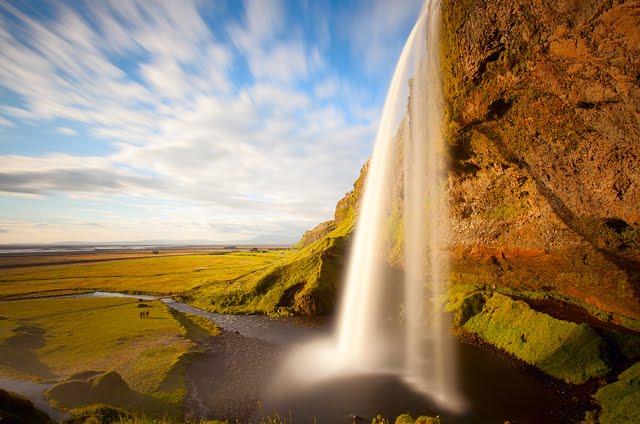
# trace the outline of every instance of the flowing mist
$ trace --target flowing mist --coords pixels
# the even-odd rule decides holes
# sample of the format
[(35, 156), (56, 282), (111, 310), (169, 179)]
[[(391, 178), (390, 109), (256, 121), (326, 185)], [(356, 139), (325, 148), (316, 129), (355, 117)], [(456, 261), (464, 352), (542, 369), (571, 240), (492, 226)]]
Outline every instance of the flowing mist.
[[(412, 387), (427, 395), (444, 408), (454, 411), (462, 408), (463, 402), (457, 390), (456, 361), (453, 339), (449, 331), (450, 323), (443, 311), (442, 299), (448, 276), (448, 263), (446, 251), (448, 232), (448, 210), (445, 192), (447, 171), (441, 127), (442, 115), (442, 85), (439, 73), (440, 0), (427, 0), (402, 52), (389, 87), (367, 175), (352, 247), (333, 345), (336, 349), (322, 349), (319, 344), (310, 345), (297, 357), (308, 361), (312, 355), (323, 370), (299, 364), (302, 373), (308, 380), (313, 373), (391, 373), (402, 376)], [(399, 261), (405, 263), (401, 278), (395, 275), (387, 263), (391, 245), (390, 233), (403, 226), (404, 249)], [(393, 202), (404, 202), (403, 208)]]

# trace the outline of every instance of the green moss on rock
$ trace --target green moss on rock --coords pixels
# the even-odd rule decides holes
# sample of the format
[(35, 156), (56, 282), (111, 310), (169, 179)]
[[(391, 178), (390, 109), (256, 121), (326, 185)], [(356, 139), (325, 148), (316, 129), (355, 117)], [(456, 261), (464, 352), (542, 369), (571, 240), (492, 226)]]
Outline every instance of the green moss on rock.
[(604, 342), (593, 329), (586, 325), (559, 320), (531, 309), (527, 304), (496, 293), (488, 298), (481, 312), (471, 317), (462, 327), (467, 331), (476, 334), (493, 345), (538, 368), (549, 375), (573, 384), (582, 384), (594, 378), (605, 376), (611, 370), (602, 355), (606, 347)]
[[(441, 422), (439, 416), (433, 417), (425, 416), (421, 416), (415, 419), (409, 414), (402, 414), (395, 419), (395, 424), (440, 424)], [(373, 420), (372, 423), (376, 423), (384, 422), (379, 420), (377, 421)]]
[(640, 422), (640, 361), (620, 374), (617, 381), (598, 390), (594, 397), (600, 405), (601, 409), (599, 413), (594, 411), (587, 414), (584, 423), (613, 424), (630, 424)]
[(330, 220), (319, 224), (314, 228), (305, 232), (300, 240), (294, 247), (298, 249), (301, 249), (328, 235), (331, 231), (335, 230), (336, 226), (335, 220)]
[(460, 328), (473, 316), (481, 312), (486, 302), (486, 294), (476, 285), (454, 285), (448, 292), (448, 302), (445, 308), (454, 315), (453, 324), (455, 328)]

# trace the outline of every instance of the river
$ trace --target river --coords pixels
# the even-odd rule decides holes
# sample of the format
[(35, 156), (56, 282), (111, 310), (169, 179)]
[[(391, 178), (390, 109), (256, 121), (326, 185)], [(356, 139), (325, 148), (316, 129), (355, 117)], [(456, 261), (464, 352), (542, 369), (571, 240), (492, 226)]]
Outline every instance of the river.
[[(331, 333), (333, 325), (325, 319), (277, 318), (261, 316), (227, 315), (211, 313), (171, 299), (161, 299), (170, 307), (182, 313), (191, 313), (206, 317), (223, 329), (222, 335), (215, 337), (204, 353), (188, 364), (186, 371), (187, 396), (185, 402), (185, 416), (197, 419), (227, 419), (233, 422), (237, 419), (258, 422), (261, 418), (274, 415), (274, 411), (287, 419), (291, 415), (296, 423), (322, 423), (335, 424), (371, 421), (378, 414), (393, 418), (401, 413), (440, 415), (444, 424), (469, 423), (494, 423), (509, 420), (520, 423), (565, 422), (573, 412), (567, 406), (573, 399), (563, 384), (554, 384), (519, 366), (515, 366), (491, 352), (458, 341), (460, 385), (468, 403), (467, 412), (460, 414), (439, 410), (434, 403), (392, 374), (370, 374), (346, 375), (320, 380), (312, 384), (302, 384), (283, 371), (282, 363), (288, 352)], [(45, 403), (43, 393), (50, 385), (2, 378), (0, 386), (29, 397), (39, 407), (58, 420), (64, 417)], [(152, 299), (156, 297), (116, 293), (96, 292), (72, 297), (95, 297), (114, 296)], [(325, 365), (330, 368), (331, 357)]]

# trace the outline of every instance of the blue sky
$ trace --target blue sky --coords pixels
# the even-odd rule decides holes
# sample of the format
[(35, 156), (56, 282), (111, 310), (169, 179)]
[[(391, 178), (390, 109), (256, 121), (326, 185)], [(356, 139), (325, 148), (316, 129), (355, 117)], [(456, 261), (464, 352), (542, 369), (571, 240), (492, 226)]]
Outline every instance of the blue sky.
[(422, 6), (419, 0), (322, 1), (198, 1), (0, 1), (0, 243), (83, 241), (172, 240), (250, 241), (256, 236), (266, 236), (274, 241), (295, 241), (304, 231), (331, 217), (336, 201), (348, 191), (370, 153), (387, 86), (403, 44)]

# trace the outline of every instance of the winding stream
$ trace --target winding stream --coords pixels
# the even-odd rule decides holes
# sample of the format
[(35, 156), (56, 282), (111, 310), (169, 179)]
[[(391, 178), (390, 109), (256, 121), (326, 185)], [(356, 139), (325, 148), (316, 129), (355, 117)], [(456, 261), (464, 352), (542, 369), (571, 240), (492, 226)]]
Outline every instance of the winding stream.
[[(262, 417), (273, 416), (275, 411), (288, 418), (290, 413), (296, 423), (312, 422), (334, 424), (360, 422), (370, 422), (371, 417), (381, 414), (390, 418), (409, 411), (414, 416), (425, 414), (440, 415), (445, 424), (468, 423), (494, 423), (509, 420), (520, 423), (565, 422), (570, 412), (566, 406), (573, 401), (561, 386), (553, 387), (546, 381), (509, 363), (490, 352), (459, 342), (459, 368), (462, 379), (462, 390), (469, 403), (466, 413), (460, 415), (441, 410), (436, 404), (392, 374), (369, 374), (349, 375), (327, 379), (315, 384), (306, 386), (291, 378), (281, 366), (288, 351), (313, 338), (321, 338), (330, 333), (331, 325), (324, 320), (310, 320), (298, 318), (273, 318), (262, 316), (225, 315), (207, 312), (172, 299), (161, 299), (170, 307), (182, 313), (191, 313), (209, 318), (225, 331), (207, 347), (207, 351), (187, 366), (186, 379), (188, 393), (185, 402), (186, 417), (260, 421)], [(43, 393), (51, 385), (1, 378), (0, 386), (28, 397), (40, 408), (59, 421), (64, 416), (45, 402)], [(64, 297), (93, 297), (116, 296), (153, 300), (159, 297), (114, 293), (98, 292)], [(326, 361), (329, 368), (331, 358)]]

